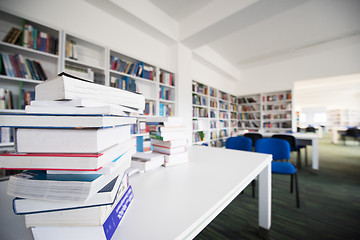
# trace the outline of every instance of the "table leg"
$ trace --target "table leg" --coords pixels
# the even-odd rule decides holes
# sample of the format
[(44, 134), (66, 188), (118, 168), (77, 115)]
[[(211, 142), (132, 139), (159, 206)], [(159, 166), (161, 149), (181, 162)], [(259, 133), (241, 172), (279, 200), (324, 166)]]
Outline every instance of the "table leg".
[(318, 145), (318, 139), (312, 139), (312, 169), (314, 170), (318, 170), (319, 168), (319, 162)]
[(271, 163), (269, 163), (262, 171), (259, 175), (259, 226), (262, 228), (269, 230), (271, 226), (271, 173)]

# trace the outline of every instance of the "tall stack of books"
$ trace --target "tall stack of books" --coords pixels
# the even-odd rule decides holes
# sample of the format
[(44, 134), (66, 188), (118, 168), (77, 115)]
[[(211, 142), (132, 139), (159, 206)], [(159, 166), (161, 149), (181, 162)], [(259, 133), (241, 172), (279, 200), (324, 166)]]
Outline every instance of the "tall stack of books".
[(63, 74), (36, 86), (36, 99), (25, 109), (25, 113), (8, 113), (0, 114), (1, 127), (11, 126), (15, 128), (15, 153), (8, 153), (0, 155), (0, 168), (26, 170), (9, 178), (7, 194), (14, 197), (13, 206), (15, 214), (25, 215), (25, 221), (26, 227), (31, 227), (35, 239), (110, 239), (115, 231), (134, 196), (126, 171), (130, 167), (132, 155), (136, 152), (136, 140), (130, 136), (130, 125), (136, 122), (136, 117), (130, 117), (129, 111), (142, 111), (144, 107), (144, 99), (142, 95), (137, 94), (80, 80), (68, 75)]
[(165, 161), (164, 166), (167, 167), (189, 162), (188, 153), (186, 149), (187, 139), (185, 133), (185, 127), (183, 123), (183, 119), (179, 117), (148, 117), (147, 120), (147, 125), (149, 125), (150, 129), (149, 135), (152, 140), (153, 152), (160, 153), (165, 156)]

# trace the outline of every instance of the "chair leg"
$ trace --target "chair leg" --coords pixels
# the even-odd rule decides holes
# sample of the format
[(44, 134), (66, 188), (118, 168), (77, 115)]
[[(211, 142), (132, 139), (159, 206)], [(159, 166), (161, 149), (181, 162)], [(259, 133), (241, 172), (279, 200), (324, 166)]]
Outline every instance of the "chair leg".
[(290, 188), (290, 193), (293, 193), (293, 175), (291, 175)]
[(256, 182), (255, 178), (252, 182), (252, 197), (255, 198), (255, 190)]
[(298, 183), (297, 173), (292, 174), (294, 175), (295, 179), (295, 183), (296, 199), (296, 204), (297, 208), (300, 208), (299, 194)]
[(305, 146), (305, 166), (308, 167), (308, 157), (307, 150), (307, 146)]

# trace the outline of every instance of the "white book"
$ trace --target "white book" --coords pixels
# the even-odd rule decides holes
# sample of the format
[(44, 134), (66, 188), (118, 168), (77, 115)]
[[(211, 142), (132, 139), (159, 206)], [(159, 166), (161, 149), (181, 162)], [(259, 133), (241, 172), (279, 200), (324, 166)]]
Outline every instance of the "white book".
[(89, 208), (81, 208), (69, 210), (48, 212), (44, 213), (37, 213), (33, 214), (25, 215), (25, 223), (26, 227), (43, 227), (47, 226), (68, 227), (91, 226), (102, 226), (105, 222), (111, 213), (118, 204), (122, 205), (121, 201), (122, 199), (124, 203), (128, 198), (128, 190), (132, 191), (130, 185), (123, 194), (117, 196), (115, 201), (113, 204), (109, 205), (98, 206)]
[(167, 162), (164, 163), (164, 167), (169, 167), (176, 166), (182, 164), (188, 163), (189, 161), (189, 159), (187, 158), (183, 158), (185, 159), (178, 159), (173, 161)]
[(173, 147), (169, 148), (169, 147), (158, 146), (153, 144), (153, 151), (156, 152), (166, 154), (172, 154), (181, 153), (186, 151), (186, 147), (184, 146), (177, 147)]
[(29, 198), (43, 200), (59, 201), (78, 202), (83, 203), (87, 201), (97, 193), (101, 189), (116, 177), (123, 174), (128, 167), (129, 169), (131, 162), (130, 158), (125, 161), (120, 161), (115, 170), (109, 174), (46, 174), (46, 171), (25, 171), (16, 175), (10, 176), (8, 184), (7, 193), (8, 195), (16, 197)]
[(47, 128), (15, 128), (15, 141), (16, 143), (15, 150), (20, 153), (97, 153), (117, 144), (123, 143), (131, 139), (130, 130), (130, 125), (114, 127), (89, 129), (90, 128), (78, 129), (69, 129)]
[(15, 214), (19, 215), (39, 213), (68, 210), (82, 208), (88, 208), (98, 206), (106, 205), (110, 205), (114, 203), (115, 197), (119, 194), (123, 194), (129, 185), (129, 178), (127, 173), (124, 173), (123, 176), (119, 176), (114, 179), (103, 188), (97, 192), (94, 196), (84, 203), (65, 202), (40, 200), (25, 198), (14, 198), (13, 203), (13, 209)]
[(75, 77), (65, 73), (62, 73), (57, 76), (53, 78), (47, 80), (35, 86), (35, 100), (50, 100), (73, 99), (79, 98), (92, 99), (97, 101), (120, 105), (128, 107), (134, 108), (142, 112), (145, 107), (145, 99), (143, 95), (134, 93), (117, 88), (110, 87), (89, 82), (84, 80), (80, 80)]
[(131, 168), (138, 169), (141, 171), (146, 171), (162, 166), (164, 163), (164, 155), (158, 153), (146, 152), (147, 153), (141, 152), (137, 152), (139, 153), (134, 154), (132, 158), (131, 164)]
[(12, 152), (0, 154), (0, 169), (12, 169), (35, 170), (57, 170), (80, 171), (92, 171), (92, 174), (98, 174), (98, 170), (105, 166), (109, 163), (119, 158), (129, 150), (134, 148), (134, 141), (129, 141), (122, 144), (118, 144), (107, 149), (99, 153), (12, 153)]
[(158, 117), (148, 117), (146, 118), (146, 122), (149, 124), (154, 123), (152, 124), (156, 124), (167, 123), (169, 125), (183, 125), (184, 123), (184, 119), (181, 117), (174, 117), (170, 116), (166, 117), (161, 117), (162, 116)]
[(56, 128), (97, 128), (118, 126), (136, 123), (136, 117), (124, 117), (109, 115), (111, 116), (96, 114), (92, 115), (58, 114), (40, 114), (18, 113), (0, 113), (0, 127), (33, 127)]
[(87, 107), (74, 107), (70, 106), (62, 107), (52, 107), (54, 106), (43, 107), (27, 105), (25, 108), (25, 112), (28, 113), (37, 113), (58, 114), (77, 114), (82, 115), (97, 114), (110, 115), (125, 116), (129, 116), (122, 110), (124, 109), (120, 106), (116, 107), (109, 106)]
[(169, 155), (165, 155), (165, 163), (173, 163), (184, 160), (188, 159), (188, 152), (184, 152), (182, 153), (173, 154)]
[(151, 140), (153, 145), (161, 146), (166, 147), (172, 147), (187, 146), (188, 142), (189, 141), (185, 138), (180, 138), (182, 139), (178, 139), (169, 141), (164, 141), (156, 139), (153, 139)]

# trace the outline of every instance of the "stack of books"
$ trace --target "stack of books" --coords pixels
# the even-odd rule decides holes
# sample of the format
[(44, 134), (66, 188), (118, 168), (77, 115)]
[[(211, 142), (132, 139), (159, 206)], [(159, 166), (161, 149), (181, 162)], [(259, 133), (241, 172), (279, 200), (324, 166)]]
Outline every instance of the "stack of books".
[[(36, 100), (22, 113), (6, 113), (0, 114), (0, 127), (15, 127), (15, 152), (0, 155), (0, 168), (7, 169), (18, 169), (24, 171), (9, 178), (7, 194), (14, 197), (13, 206), (15, 214), (24, 215), (26, 227), (31, 227), (35, 239), (110, 239), (114, 233), (134, 196), (126, 170), (131, 166), (131, 157), (136, 151), (136, 140), (130, 136), (130, 125), (136, 123), (136, 118), (129, 116), (128, 107), (132, 111), (141, 111), (145, 106), (134, 104), (138, 101), (144, 103), (143, 96), (83, 81), (69, 76), (61, 75), (36, 86)], [(106, 103), (94, 98), (92, 94), (100, 95), (109, 95), (104, 99), (110, 102), (110, 96), (114, 97), (112, 104)], [(50, 99), (54, 96), (63, 96), (55, 99)], [(89, 94), (84, 93), (83, 89), (87, 90)]]
[(187, 143), (187, 139), (185, 133), (186, 128), (183, 123), (183, 119), (178, 117), (149, 117), (146, 121), (149, 126), (150, 130), (149, 135), (152, 140), (153, 152), (163, 154), (165, 158), (164, 166), (167, 167), (189, 162), (187, 148), (186, 150)]

